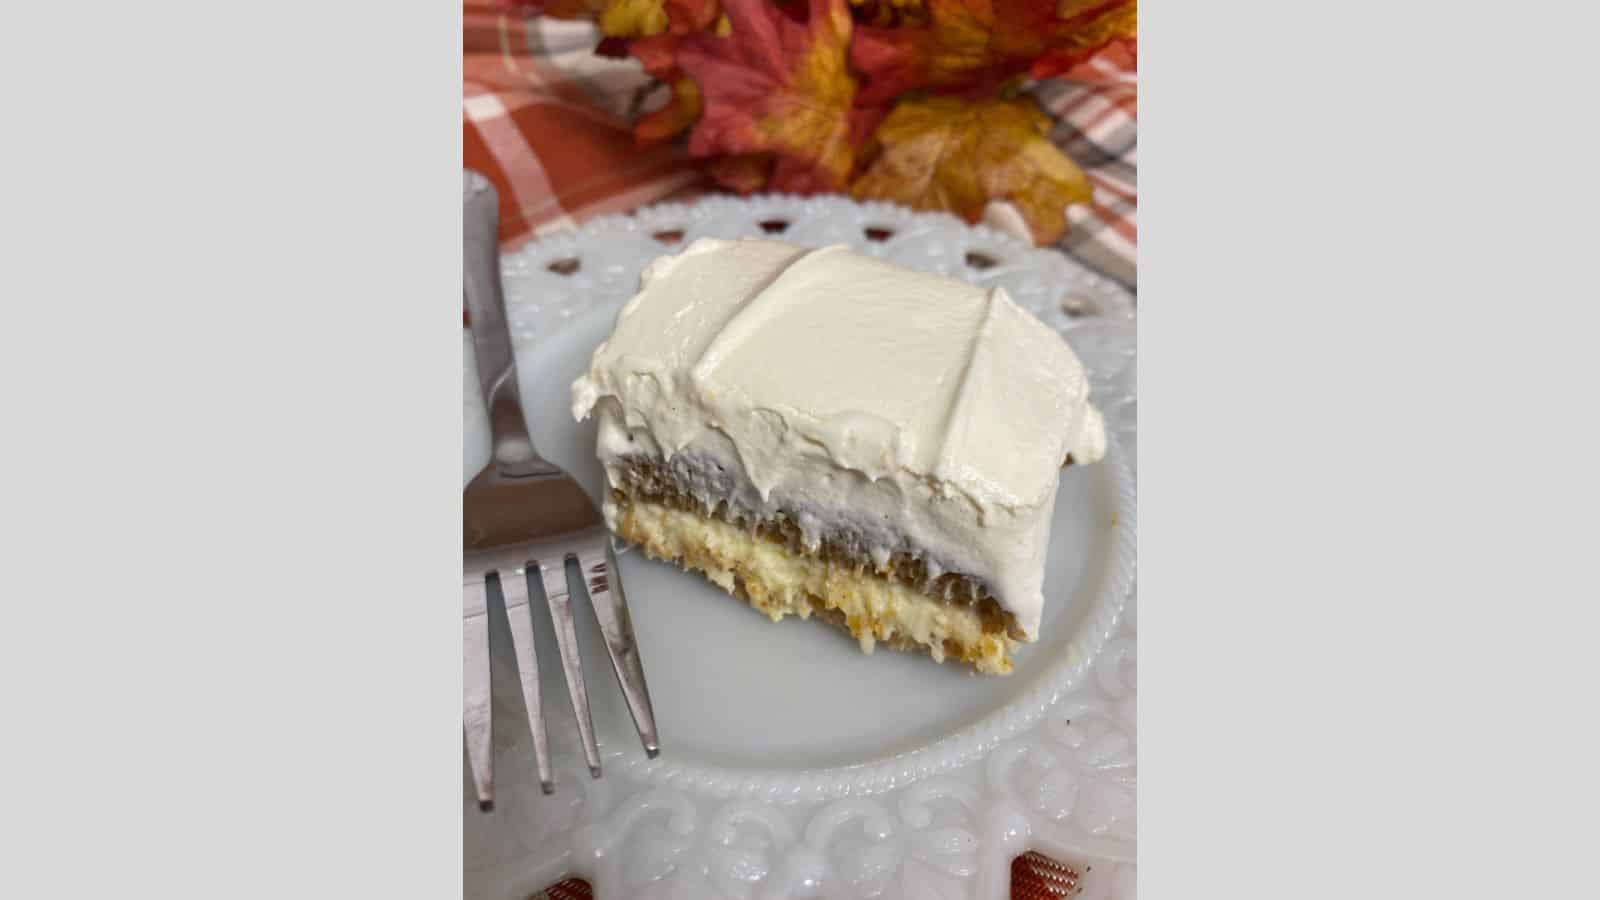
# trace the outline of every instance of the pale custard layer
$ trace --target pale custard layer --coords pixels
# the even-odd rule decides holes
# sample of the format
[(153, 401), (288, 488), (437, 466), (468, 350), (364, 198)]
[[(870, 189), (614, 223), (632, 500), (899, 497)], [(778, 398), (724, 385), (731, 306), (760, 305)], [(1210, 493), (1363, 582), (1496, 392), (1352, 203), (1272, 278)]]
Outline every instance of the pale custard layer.
[(807, 619), (815, 612), (842, 625), (857, 638), (863, 651), (870, 653), (879, 641), (895, 646), (924, 648), (939, 662), (952, 655), (989, 674), (1007, 674), (1013, 669), (1009, 653), (1014, 642), (1003, 633), (985, 633), (980, 615), (972, 607), (943, 603), (893, 580), (790, 550), (782, 545), (725, 522), (650, 502), (623, 500), (615, 509), (619, 535), (656, 557), (702, 572), (709, 580), (777, 621), (791, 614)]

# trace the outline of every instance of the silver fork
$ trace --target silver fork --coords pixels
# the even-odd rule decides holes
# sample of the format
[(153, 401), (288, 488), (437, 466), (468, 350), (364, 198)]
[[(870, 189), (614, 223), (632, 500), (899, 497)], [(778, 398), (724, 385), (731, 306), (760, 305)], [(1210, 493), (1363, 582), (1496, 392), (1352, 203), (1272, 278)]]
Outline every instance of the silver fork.
[(464, 291), (480, 381), (490, 423), (493, 451), (488, 465), (466, 486), (464, 497), (464, 556), (465, 730), (467, 750), (480, 806), (488, 810), (493, 800), (488, 603), (488, 581), (499, 582), (512, 637), (518, 671), (532, 733), (542, 791), (552, 794), (554, 786), (541, 701), (529, 586), (535, 572), (550, 610), (566, 682), (591, 776), (600, 778), (601, 768), (576, 635), (566, 566), (573, 562), (581, 572), (617, 678), (648, 756), (658, 754), (656, 726), (615, 558), (602, 516), (575, 480), (536, 453), (523, 416), (499, 273), (497, 195), (488, 180), (471, 171), (464, 172)]

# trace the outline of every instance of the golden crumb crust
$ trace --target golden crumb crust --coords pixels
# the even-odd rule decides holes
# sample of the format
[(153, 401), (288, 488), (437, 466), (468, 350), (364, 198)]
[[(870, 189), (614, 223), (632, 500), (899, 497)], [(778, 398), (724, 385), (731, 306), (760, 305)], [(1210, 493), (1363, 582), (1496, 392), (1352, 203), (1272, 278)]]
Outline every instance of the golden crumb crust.
[(738, 519), (724, 501), (711, 508), (687, 491), (655, 460), (645, 457), (630, 457), (620, 460), (612, 473), (617, 485), (610, 495), (619, 507), (626, 502), (647, 502), (726, 522), (787, 547), (793, 553), (815, 556), (833, 564), (892, 579), (936, 602), (974, 607), (982, 620), (986, 631), (1003, 631), (1019, 641), (1025, 638), (1013, 615), (1001, 606), (984, 582), (960, 572), (931, 573), (925, 560), (903, 550), (892, 553), (884, 566), (879, 566), (861, 548), (836, 534), (823, 533), (818, 547), (806, 548), (799, 527), (785, 515), (758, 521)]
[(806, 619), (814, 614), (847, 630), (869, 654), (879, 642), (894, 648), (926, 651), (937, 661), (958, 660), (985, 674), (1009, 674), (1012, 669), (1011, 651), (1017, 641), (1008, 634), (1008, 622), (975, 602), (951, 602), (933, 597), (897, 578), (876, 573), (854, 561), (810, 553), (775, 534), (747, 528), (674, 505), (612, 493), (618, 534), (654, 557), (703, 573), (710, 581), (777, 621), (791, 614)]

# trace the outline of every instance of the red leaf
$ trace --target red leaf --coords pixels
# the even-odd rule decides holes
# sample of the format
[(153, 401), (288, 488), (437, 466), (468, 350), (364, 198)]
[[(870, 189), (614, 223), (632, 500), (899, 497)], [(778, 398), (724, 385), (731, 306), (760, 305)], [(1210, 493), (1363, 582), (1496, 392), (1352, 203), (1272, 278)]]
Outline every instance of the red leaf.
[(720, 17), (721, 9), (719, 0), (663, 0), (663, 4), (669, 20), (671, 31), (679, 34), (698, 32), (710, 27)]
[(668, 33), (647, 37), (634, 39), (626, 42), (627, 52), (641, 62), (646, 72), (657, 79), (670, 80), (679, 74), (677, 59), (678, 48), (682, 38), (678, 35)]
[(845, 0), (809, 0), (806, 20), (797, 22), (769, 0), (725, 0), (723, 7), (732, 28), (728, 38), (704, 32), (683, 38), (677, 56), (678, 66), (698, 83), (705, 108), (690, 137), (689, 150), (696, 156), (774, 153), (772, 184), (781, 189), (802, 192), (841, 190), (848, 182), (855, 159), (855, 147), (861, 135), (858, 115), (851, 110), (857, 87), (846, 60), (852, 24)]

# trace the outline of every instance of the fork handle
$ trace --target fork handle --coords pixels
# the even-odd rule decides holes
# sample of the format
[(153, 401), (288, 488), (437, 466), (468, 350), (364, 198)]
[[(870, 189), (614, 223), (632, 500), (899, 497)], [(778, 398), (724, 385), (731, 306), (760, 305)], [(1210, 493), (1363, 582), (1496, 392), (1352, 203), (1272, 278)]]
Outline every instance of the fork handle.
[(514, 356), (507, 323), (501, 278), (498, 233), (498, 196), (492, 184), (480, 173), (464, 170), (464, 293), (480, 384), (487, 409), (493, 446), (492, 459), (504, 475), (533, 475), (556, 471), (536, 453), (522, 410)]

